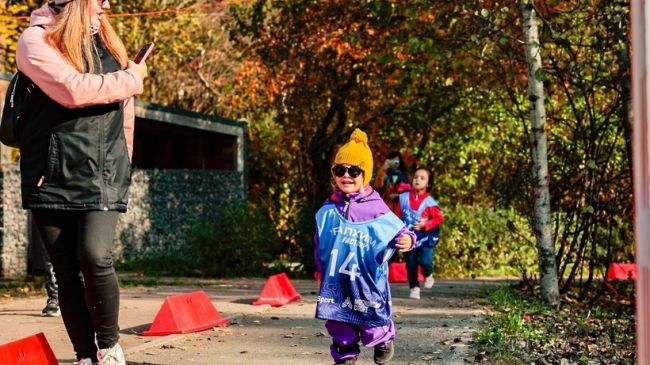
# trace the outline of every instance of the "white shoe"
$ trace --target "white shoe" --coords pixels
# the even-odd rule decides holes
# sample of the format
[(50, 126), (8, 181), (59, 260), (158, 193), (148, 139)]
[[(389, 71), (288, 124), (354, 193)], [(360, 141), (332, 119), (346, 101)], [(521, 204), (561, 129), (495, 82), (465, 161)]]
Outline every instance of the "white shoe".
[(118, 342), (113, 347), (106, 349), (99, 349), (97, 355), (100, 365), (126, 365), (126, 363), (123, 351)]
[(410, 293), (409, 298), (414, 299), (420, 299), (420, 288), (418, 287), (414, 287), (410, 289)]
[(425, 288), (432, 288), (432, 285), (433, 287), (435, 281), (431, 274), (425, 278), (424, 285)]
[(76, 363), (73, 365), (99, 365), (99, 363), (95, 362), (91, 362), (93, 361), (89, 358), (83, 358), (85, 359), (81, 359)]

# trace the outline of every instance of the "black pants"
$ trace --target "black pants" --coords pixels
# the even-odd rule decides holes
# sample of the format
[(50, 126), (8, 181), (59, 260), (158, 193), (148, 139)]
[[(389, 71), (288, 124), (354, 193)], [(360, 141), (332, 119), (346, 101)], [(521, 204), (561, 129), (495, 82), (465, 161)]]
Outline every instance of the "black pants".
[(407, 275), (409, 283), (409, 288), (419, 287), (418, 273), (418, 269), (420, 266), (422, 270), (422, 274), (425, 278), (433, 273), (433, 259), (435, 251), (435, 247), (429, 247), (421, 246), (405, 254), (406, 258)]
[(58, 288), (56, 278), (52, 264), (49, 256), (46, 249), (42, 249), (42, 257), (44, 265), (44, 276), (45, 288), (47, 293), (48, 299), (48, 304), (52, 300), (58, 300)]
[(117, 211), (92, 211), (82, 212), (59, 210), (33, 210), (34, 221), (52, 261), (58, 284), (60, 309), (66, 329), (78, 359), (89, 358), (96, 362), (97, 348), (109, 348), (118, 342), (119, 287), (113, 264), (112, 249), (118, 215)]

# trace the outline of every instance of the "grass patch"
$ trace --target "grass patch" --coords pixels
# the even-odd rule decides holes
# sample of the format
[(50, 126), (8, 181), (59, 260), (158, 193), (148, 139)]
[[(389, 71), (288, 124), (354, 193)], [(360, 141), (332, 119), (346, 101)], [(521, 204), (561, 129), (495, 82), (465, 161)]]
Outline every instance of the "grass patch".
[(200, 276), (200, 271), (195, 268), (187, 259), (174, 256), (161, 256), (142, 259), (135, 259), (126, 261), (116, 262), (115, 267), (116, 271), (121, 272), (131, 272), (140, 274), (144, 276), (178, 276), (195, 277)]
[(37, 276), (31, 276), (14, 280), (4, 280), (0, 281), (0, 298), (5, 299), (9, 299), (13, 297), (21, 297), (31, 295), (40, 295), (45, 293), (44, 286), (44, 281), (43, 277)]
[(120, 287), (156, 287), (162, 285), (158, 278), (145, 277), (139, 278), (133, 278), (127, 277), (129, 278), (119, 278), (119, 283)]
[(512, 287), (504, 286), (495, 290), (483, 291), (482, 296), (486, 297), (493, 310), (487, 317), (487, 325), (475, 334), (474, 338), (480, 350), (497, 356), (514, 364), (524, 364), (527, 360), (520, 357), (519, 350), (523, 344), (532, 341), (544, 344), (552, 341), (552, 337), (547, 335), (543, 331), (536, 328), (528, 321), (532, 316), (546, 313), (548, 309), (543, 303), (533, 300), (527, 303)]
[(222, 285), (223, 282), (219, 279), (213, 278), (201, 278), (185, 276), (150, 276), (135, 272), (118, 272), (118, 277), (121, 287), (147, 287), (170, 286), (192, 286), (209, 287)]
[(633, 298), (620, 294), (633, 293), (633, 283), (614, 283), (618, 290), (609, 284), (598, 283), (592, 288), (575, 288), (562, 295), (562, 305), (558, 308), (551, 308), (540, 302), (539, 287), (520, 289), (513, 286), (505, 286), (489, 292), (484, 291), (483, 295), (487, 300), (492, 313), (488, 314), (485, 326), (474, 334), (477, 349), (488, 363), (509, 364), (517, 365), (545, 363), (552, 364), (568, 363), (579, 365), (604, 364), (630, 365), (634, 364), (636, 346)]

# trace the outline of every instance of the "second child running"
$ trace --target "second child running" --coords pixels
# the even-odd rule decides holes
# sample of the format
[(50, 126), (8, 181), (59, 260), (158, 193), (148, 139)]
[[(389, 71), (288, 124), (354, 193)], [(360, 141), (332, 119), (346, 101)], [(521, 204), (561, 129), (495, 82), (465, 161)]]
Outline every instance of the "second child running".
[(430, 192), (432, 185), (432, 172), (425, 168), (418, 168), (415, 172), (410, 191), (402, 192), (399, 197), (400, 207), (397, 213), (408, 227), (417, 233), (417, 248), (405, 254), (410, 293), (410, 299), (420, 299), (420, 284), (418, 278), (418, 269), (420, 267), (425, 278), (424, 287), (429, 289), (434, 285), (433, 272), (433, 260), (435, 248), (439, 240), (440, 226), (443, 221), (443, 215), (437, 201), (431, 197)]

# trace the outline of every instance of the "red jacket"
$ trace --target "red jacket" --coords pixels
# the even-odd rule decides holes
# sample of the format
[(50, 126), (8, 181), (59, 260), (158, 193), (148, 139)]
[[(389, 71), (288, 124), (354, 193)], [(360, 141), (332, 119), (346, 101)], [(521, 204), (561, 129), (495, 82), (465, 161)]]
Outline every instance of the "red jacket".
[[(436, 206), (426, 207), (421, 216), (425, 221), (424, 231), (429, 231), (437, 227), (443, 223), (444, 219), (443, 214), (440, 208)], [(409, 195), (409, 205), (413, 210), (418, 210), (421, 204), (425, 199), (428, 195), (427, 191), (417, 196), (414, 191), (409, 188), (400, 187), (402, 191), (410, 190)], [(397, 207), (397, 211), (395, 212), (400, 219), (402, 218), (402, 212), (401, 207), (398, 203)]]

